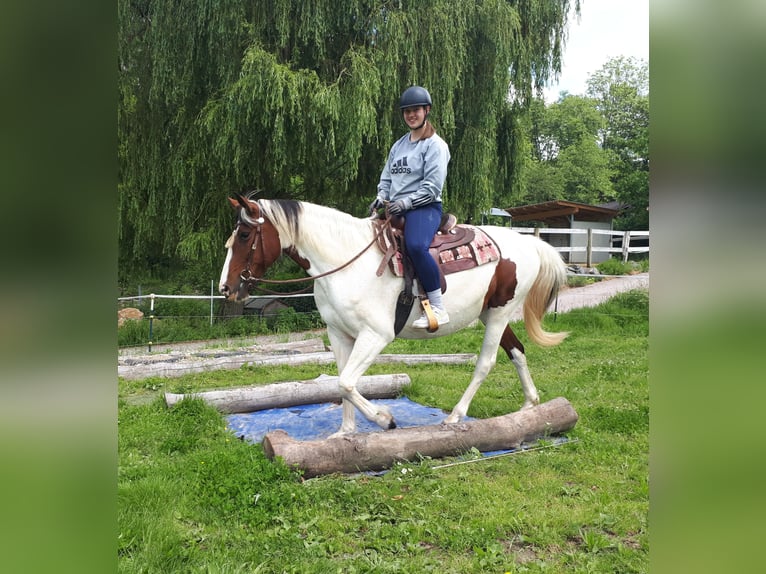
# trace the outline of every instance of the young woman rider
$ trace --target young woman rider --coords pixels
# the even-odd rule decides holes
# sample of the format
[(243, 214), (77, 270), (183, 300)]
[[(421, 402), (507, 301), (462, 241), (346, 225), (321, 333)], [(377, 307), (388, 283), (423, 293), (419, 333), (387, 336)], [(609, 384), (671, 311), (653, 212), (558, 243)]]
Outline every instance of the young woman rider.
[[(447, 144), (435, 131), (428, 118), (432, 105), (431, 95), (424, 87), (411, 86), (401, 94), (399, 106), (409, 132), (395, 142), (391, 148), (377, 187), (377, 196), (370, 206), (371, 214), (387, 204), (387, 212), (392, 215), (402, 215), (406, 221), (404, 236), (407, 252), (413, 263), (418, 278), (425, 291), (439, 326), (449, 322), (449, 316), (443, 304), (437, 264), (429, 254), (428, 248), (440, 224), (442, 213), (442, 190), (447, 174), (447, 166), (451, 156)], [(411, 325), (417, 328), (428, 328), (428, 320), (425, 313)]]

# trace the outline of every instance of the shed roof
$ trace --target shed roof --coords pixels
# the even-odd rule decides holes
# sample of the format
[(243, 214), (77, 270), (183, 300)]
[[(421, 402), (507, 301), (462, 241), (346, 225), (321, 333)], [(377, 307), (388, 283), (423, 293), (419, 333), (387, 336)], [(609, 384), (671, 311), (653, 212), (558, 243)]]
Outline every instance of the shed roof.
[(571, 215), (575, 215), (577, 220), (586, 221), (609, 221), (618, 215), (625, 206), (616, 206), (615, 202), (599, 205), (591, 205), (562, 200), (554, 200), (541, 203), (522, 206), (505, 208), (507, 212), (511, 215), (514, 222), (525, 221), (535, 221), (550, 222), (567, 218)]

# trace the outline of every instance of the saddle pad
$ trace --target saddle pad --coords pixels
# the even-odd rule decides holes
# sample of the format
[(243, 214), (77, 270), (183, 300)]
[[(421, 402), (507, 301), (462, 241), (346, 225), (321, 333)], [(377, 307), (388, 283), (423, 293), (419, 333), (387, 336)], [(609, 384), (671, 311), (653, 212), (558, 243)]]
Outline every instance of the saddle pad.
[(474, 234), (473, 240), (468, 243), (439, 251), (438, 256), (438, 262), (442, 270), (445, 275), (461, 271), (491, 262), (496, 261), (500, 258), (499, 250), (495, 244), (484, 232), (477, 228), (473, 228)]
[(402, 258), (402, 255), (400, 251), (396, 251), (396, 252), (393, 256), (389, 262), (389, 266), (394, 275), (398, 277), (404, 277), (404, 270)]
[[(429, 250), (439, 265), (444, 275), (461, 271), (498, 260), (500, 256), (499, 250), (495, 244), (484, 232), (477, 228), (471, 227), (474, 239), (461, 245), (453, 245), (446, 249), (439, 251), (432, 246)], [(397, 251), (390, 259), (389, 266), (395, 276), (404, 277), (404, 269), (401, 252)]]

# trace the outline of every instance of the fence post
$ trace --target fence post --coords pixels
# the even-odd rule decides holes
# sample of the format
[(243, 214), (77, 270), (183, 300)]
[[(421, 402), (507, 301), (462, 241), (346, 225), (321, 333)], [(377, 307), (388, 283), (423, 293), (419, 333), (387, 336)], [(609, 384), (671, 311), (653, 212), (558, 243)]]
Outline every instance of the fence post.
[(153, 328), (154, 310), (155, 298), (155, 294), (151, 292), (150, 297), (150, 314), (149, 318), (150, 322), (149, 329), (149, 333), (148, 350), (151, 354), (152, 348)]
[(213, 306), (214, 280), (211, 280), (210, 302), (210, 325), (212, 328), (213, 322)]
[(623, 237), (622, 253), (623, 259), (623, 263), (627, 262), (629, 253), (630, 231), (626, 230)]
[(590, 268), (592, 265), (592, 238), (593, 232), (592, 228), (587, 228), (587, 236), (586, 259), (586, 266)]

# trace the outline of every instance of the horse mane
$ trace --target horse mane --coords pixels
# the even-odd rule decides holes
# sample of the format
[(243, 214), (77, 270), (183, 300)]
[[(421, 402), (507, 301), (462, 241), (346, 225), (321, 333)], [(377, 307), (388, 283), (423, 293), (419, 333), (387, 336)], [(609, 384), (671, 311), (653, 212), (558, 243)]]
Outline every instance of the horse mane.
[[(264, 217), (270, 221), (278, 231), (283, 249), (295, 246), (305, 251), (322, 252), (327, 251), (326, 236), (332, 234), (332, 250), (342, 258), (351, 253), (355, 254), (371, 240), (373, 227), (369, 219), (360, 219), (333, 208), (295, 200), (275, 199), (271, 200), (261, 199), (258, 203)], [(244, 219), (247, 214), (241, 213)]]

